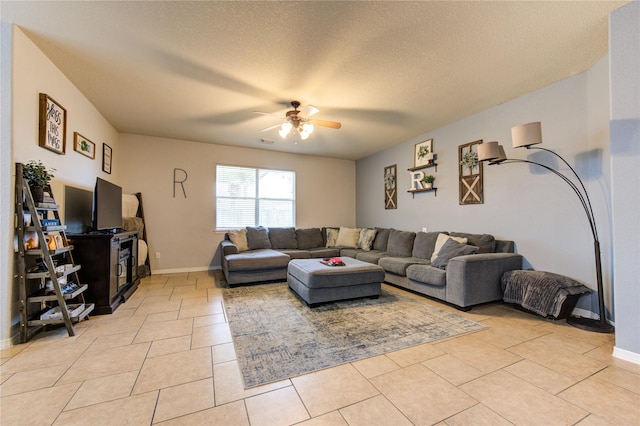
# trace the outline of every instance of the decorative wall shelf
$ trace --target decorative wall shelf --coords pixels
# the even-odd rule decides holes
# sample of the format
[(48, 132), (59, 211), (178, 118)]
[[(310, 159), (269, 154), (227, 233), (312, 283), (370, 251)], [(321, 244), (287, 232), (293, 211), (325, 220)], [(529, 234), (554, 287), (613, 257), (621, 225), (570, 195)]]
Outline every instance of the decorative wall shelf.
[(415, 197), (415, 193), (426, 192), (432, 191), (434, 192), (434, 196), (437, 196), (437, 189), (435, 186), (434, 188), (426, 189), (421, 189), (407, 190), (407, 192), (412, 193), (412, 197)]
[(435, 172), (437, 172), (437, 163), (435, 162), (429, 164), (416, 167), (408, 168), (407, 170), (411, 172), (427, 168), (435, 167)]

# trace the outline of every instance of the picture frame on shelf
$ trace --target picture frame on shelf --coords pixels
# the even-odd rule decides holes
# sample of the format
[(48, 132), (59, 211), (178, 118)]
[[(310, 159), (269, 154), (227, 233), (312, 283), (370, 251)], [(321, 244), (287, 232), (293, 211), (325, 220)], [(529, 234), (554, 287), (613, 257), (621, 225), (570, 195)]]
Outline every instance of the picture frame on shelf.
[(52, 98), (46, 94), (40, 92), (39, 97), (39, 146), (52, 151), (58, 154), (64, 155), (66, 151), (66, 138), (67, 116), (66, 109)]
[(415, 144), (414, 149), (414, 168), (427, 166), (433, 164), (433, 139), (429, 139)]
[(103, 143), (103, 161), (102, 170), (107, 173), (111, 175), (112, 167), (112, 148), (108, 145), (105, 143)]
[(95, 159), (95, 144), (87, 138), (83, 136), (77, 132), (74, 132), (74, 150), (87, 157), (91, 159)]

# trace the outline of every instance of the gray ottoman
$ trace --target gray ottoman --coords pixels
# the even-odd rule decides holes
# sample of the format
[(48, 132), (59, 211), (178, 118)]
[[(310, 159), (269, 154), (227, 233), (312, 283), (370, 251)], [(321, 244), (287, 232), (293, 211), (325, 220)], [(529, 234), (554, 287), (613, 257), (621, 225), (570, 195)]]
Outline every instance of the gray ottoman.
[(287, 281), (290, 288), (296, 293), (311, 307), (326, 302), (365, 297), (377, 298), (381, 292), (381, 283), (384, 279), (385, 275), (383, 268), (377, 265), (346, 257), (342, 257), (346, 266), (328, 266), (320, 262), (320, 259), (295, 259), (290, 261), (288, 267)]

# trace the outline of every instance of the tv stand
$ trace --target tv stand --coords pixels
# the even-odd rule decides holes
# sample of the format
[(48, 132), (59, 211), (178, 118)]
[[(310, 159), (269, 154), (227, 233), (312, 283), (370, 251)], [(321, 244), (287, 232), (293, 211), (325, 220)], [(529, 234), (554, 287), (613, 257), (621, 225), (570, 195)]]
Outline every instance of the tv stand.
[(86, 293), (87, 299), (95, 304), (94, 314), (112, 314), (120, 304), (126, 301), (137, 288), (139, 281), (137, 264), (138, 240), (136, 232), (92, 232), (85, 234), (76, 234), (68, 236), (69, 241), (78, 249), (76, 257), (83, 268), (78, 272), (83, 282), (87, 282), (89, 287)]

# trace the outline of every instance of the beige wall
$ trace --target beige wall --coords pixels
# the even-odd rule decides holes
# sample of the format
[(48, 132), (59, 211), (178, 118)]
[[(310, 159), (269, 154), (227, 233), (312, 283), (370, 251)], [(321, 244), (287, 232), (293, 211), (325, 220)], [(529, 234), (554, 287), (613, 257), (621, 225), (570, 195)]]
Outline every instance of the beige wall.
[[(241, 148), (128, 134), (120, 134), (120, 144), (121, 154), (119, 158), (123, 189), (125, 193), (142, 192), (152, 273), (203, 270), (220, 267), (218, 245), (224, 236), (223, 232), (215, 232), (215, 174), (216, 164), (223, 164), (291, 170), (296, 171), (296, 205), (297, 227), (355, 226), (355, 165), (354, 161), (282, 153), (256, 149)], [(175, 167), (184, 170), (188, 177), (184, 183), (185, 197), (180, 185), (173, 185)], [(178, 180), (184, 179), (184, 172), (178, 171)], [(155, 258), (155, 252), (160, 252), (160, 259)]]
[[(41, 160), (47, 167), (56, 169), (52, 187), (57, 202), (61, 207), (61, 213), (64, 218), (64, 185), (93, 190), (97, 175), (118, 184), (118, 132), (66, 77), (25, 35), (19, 28), (2, 22), (2, 60), (3, 64), (2, 107), (2, 112), (10, 117), (8, 123), (9, 129), (3, 128), (2, 135), (3, 153), (2, 172), (2, 230), (1, 239), (3, 263), (0, 269), (0, 324), (0, 347), (9, 346), (11, 331), (10, 327), (18, 323), (19, 294), (17, 284), (13, 278), (13, 265), (6, 261), (13, 258), (13, 221), (5, 219), (13, 217), (14, 204), (13, 194), (15, 163)], [(66, 155), (60, 155), (38, 146), (38, 115), (39, 93), (47, 93), (67, 110)], [(96, 158), (92, 160), (73, 150), (73, 132), (78, 132), (96, 143)], [(113, 175), (101, 172), (103, 142), (113, 147), (114, 159)], [(10, 151), (10, 162), (4, 155)], [(3, 126), (8, 125), (3, 116)], [(6, 64), (10, 64), (11, 70), (7, 69)], [(6, 84), (8, 78), (11, 84)]]

